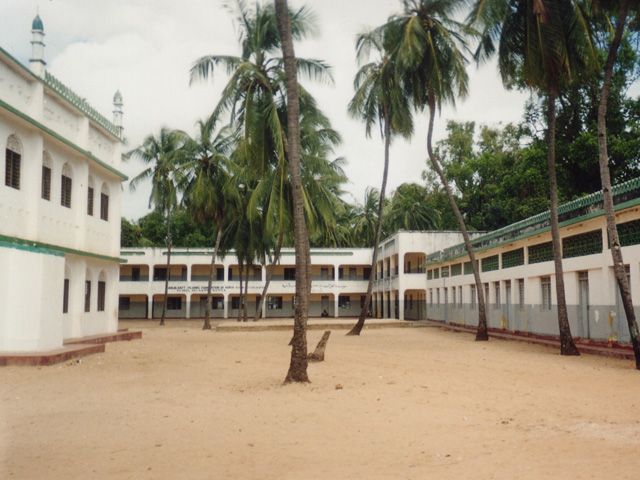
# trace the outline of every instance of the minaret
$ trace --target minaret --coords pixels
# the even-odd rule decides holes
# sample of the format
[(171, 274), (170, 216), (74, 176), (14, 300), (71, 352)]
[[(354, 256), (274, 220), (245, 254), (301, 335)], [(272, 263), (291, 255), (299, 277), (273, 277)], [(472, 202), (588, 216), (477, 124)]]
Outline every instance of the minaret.
[(123, 139), (123, 99), (119, 89), (118, 89), (113, 98), (113, 103), (114, 107), (113, 114), (113, 123), (118, 129), (120, 139)]
[(44, 60), (44, 33), (43, 24), (38, 14), (32, 22), (32, 57), (30, 60), (30, 68), (33, 73), (41, 77), (44, 77), (46, 63)]

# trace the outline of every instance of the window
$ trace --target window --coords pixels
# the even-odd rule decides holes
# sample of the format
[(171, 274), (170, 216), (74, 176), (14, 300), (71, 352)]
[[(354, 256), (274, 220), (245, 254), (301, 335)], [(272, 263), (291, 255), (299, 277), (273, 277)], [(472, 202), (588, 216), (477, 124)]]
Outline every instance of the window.
[(501, 307), (500, 288), (500, 284), (499, 282), (495, 282), (494, 287), (495, 296), (494, 309), (498, 309)]
[(462, 286), (459, 286), (458, 289), (458, 307), (461, 308), (463, 307), (463, 299)]
[(21, 143), (15, 135), (9, 135), (7, 142), (6, 148), (5, 179), (5, 185), (15, 189), (20, 189), (21, 152), (22, 152)]
[(365, 268), (364, 267), (363, 275), (363, 279), (365, 280), (369, 280), (371, 275), (371, 268), (369, 267)]
[(88, 280), (85, 283), (85, 290), (84, 311), (86, 312), (90, 312), (90, 308), (91, 288), (91, 282), (92, 281)]
[(519, 299), (519, 307), (521, 310), (524, 309), (525, 305), (525, 288), (524, 279), (518, 279)]
[(61, 205), (68, 208), (71, 208), (72, 196), (72, 172), (68, 164), (65, 164), (63, 168), (61, 179)]
[(63, 313), (68, 313), (69, 298), (69, 294), (70, 280), (66, 277), (64, 281), (63, 300)]
[(108, 221), (109, 211), (109, 192), (108, 187), (105, 182), (102, 187), (101, 195), (100, 210), (100, 219), (103, 220)]
[(341, 281), (344, 277), (344, 272), (342, 267), (339, 267), (339, 278)]
[(434, 305), (433, 300), (433, 289), (431, 289), (429, 290), (430, 298), (430, 306), (433, 306)]
[(340, 295), (338, 299), (338, 307), (341, 308), (346, 308), (346, 309), (350, 308), (350, 297), (348, 296), (344, 296)]
[(268, 308), (271, 309), (282, 309), (282, 297), (280, 296), (270, 296), (268, 299)]
[(284, 271), (284, 280), (295, 280), (295, 268), (285, 268)]
[(50, 157), (48, 153), (44, 151), (43, 156), (42, 174), (41, 191), (41, 198), (45, 200), (50, 201), (51, 197), (51, 184), (52, 162)]
[(233, 280), (233, 273), (232, 268), (230, 265), (228, 268), (228, 280), (231, 281)]
[(167, 276), (167, 271), (166, 267), (154, 267), (154, 278), (153, 276), (154, 281), (162, 281), (166, 280)]
[(94, 204), (94, 182), (92, 178), (93, 177), (89, 177), (89, 183), (87, 195), (87, 213), (89, 216), (93, 216)]
[(233, 298), (232, 296), (231, 308), (232, 310), (236, 310), (239, 309), (240, 303), (240, 297), (238, 296), (234, 296)]
[(105, 307), (106, 287), (106, 282), (104, 281), (99, 281), (98, 284), (98, 301), (97, 310), (100, 311), (105, 311)]
[(167, 310), (182, 310), (182, 297), (168, 297), (167, 300)]
[(130, 297), (120, 297), (119, 300), (119, 310), (122, 311), (126, 311), (130, 310)]
[(551, 285), (550, 276), (541, 277), (542, 301), (542, 310), (551, 310)]
[(452, 287), (452, 303), (453, 307), (455, 307), (457, 303), (456, 298), (456, 288), (454, 287)]
[(222, 267), (217, 267), (216, 270), (216, 280), (221, 281), (225, 280), (224, 279), (224, 268)]
[(140, 281), (140, 267), (132, 267), (132, 275), (131, 280), (134, 281)]
[(476, 295), (476, 287), (475, 285), (471, 285), (470, 287), (471, 301), (471, 309), (476, 309), (477, 302)]
[(327, 280), (329, 275), (328, 268), (321, 268), (321, 280)]

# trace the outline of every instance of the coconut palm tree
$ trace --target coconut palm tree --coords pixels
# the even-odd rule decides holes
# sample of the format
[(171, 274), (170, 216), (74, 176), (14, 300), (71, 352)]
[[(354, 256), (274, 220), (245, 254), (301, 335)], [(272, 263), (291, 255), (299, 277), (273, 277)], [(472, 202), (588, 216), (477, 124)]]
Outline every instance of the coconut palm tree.
[(455, 0), (403, 0), (404, 12), (390, 20), (387, 28), (390, 39), (397, 46), (398, 64), (404, 71), (404, 80), (408, 94), (417, 108), (428, 110), (429, 118), (427, 137), (427, 149), (429, 158), (445, 190), (451, 208), (458, 222), (473, 271), (478, 299), (478, 313), (479, 317), (476, 341), (487, 341), (488, 337), (484, 295), (478, 265), (465, 223), (447, 179), (444, 174), (437, 156), (432, 147), (433, 128), (436, 110), (440, 109), (443, 103), (455, 104), (456, 97), (465, 97), (468, 92), (468, 76), (466, 72), (467, 61), (463, 53), (467, 48), (466, 38), (474, 33), (472, 29), (452, 19), (452, 15), (458, 12), (463, 4)]
[(387, 220), (389, 234), (394, 233), (401, 229), (408, 230), (429, 230), (436, 229), (440, 221), (440, 213), (427, 201), (428, 191), (423, 187), (414, 183), (406, 183), (401, 185), (395, 190), (390, 203), (388, 211), (385, 215)]
[(389, 164), (389, 152), (392, 135), (401, 135), (408, 138), (412, 132), (413, 126), (409, 109), (410, 105), (407, 97), (404, 93), (398, 76), (393, 52), (388, 52), (383, 44), (385, 31), (384, 27), (358, 35), (356, 46), (358, 61), (367, 59), (371, 50), (376, 51), (377, 59), (362, 66), (356, 75), (354, 84), (356, 92), (349, 105), (348, 112), (354, 117), (360, 118), (364, 121), (366, 134), (370, 137), (372, 128), (377, 122), (380, 126), (384, 142), (384, 165), (382, 181), (378, 202), (378, 223), (373, 247), (371, 271), (364, 303), (357, 323), (346, 335), (359, 335), (363, 327), (370, 305), (382, 229), (384, 204)]
[(168, 296), (168, 286), (170, 278), (171, 244), (170, 219), (172, 211), (178, 206), (178, 191), (176, 177), (176, 172), (181, 164), (185, 163), (186, 157), (185, 144), (188, 138), (184, 132), (163, 127), (158, 136), (148, 135), (140, 146), (126, 154), (126, 158), (136, 157), (149, 166), (130, 181), (130, 188), (133, 192), (144, 181), (151, 179), (152, 188), (149, 200), (149, 206), (163, 212), (166, 216), (166, 227), (167, 259), (164, 300), (160, 325), (164, 325), (166, 313)]
[(286, 0), (275, 0), (278, 30), (280, 35), (284, 61), (287, 101), (288, 139), (288, 154), (292, 192), (296, 265), (296, 298), (294, 332), (291, 342), (292, 346), (291, 360), (285, 383), (296, 382), (309, 382), (307, 371), (308, 364), (306, 330), (308, 315), (311, 280), (311, 267), (309, 237), (304, 216), (304, 200), (302, 195), (300, 138), (299, 119), (300, 115), (299, 104), (296, 59), (293, 46), (292, 24)]
[(548, 171), (550, 191), (550, 218), (555, 272), (558, 318), (562, 355), (579, 355), (571, 334), (565, 296), (561, 243), (558, 222), (558, 204), (555, 165), (555, 141), (556, 99), (564, 85), (581, 72), (585, 72), (596, 64), (597, 57), (588, 33), (586, 17), (580, 7), (572, 0), (537, 0), (533, 2), (518, 0), (478, 0), (472, 7), (467, 21), (478, 28), (481, 34), (479, 46), (475, 56), (479, 60), (487, 59), (497, 48), (499, 69), (504, 84), (508, 87), (522, 80), (531, 89), (547, 97), (547, 112)]
[(183, 200), (188, 209), (198, 221), (205, 223), (212, 222), (216, 225), (217, 232), (214, 250), (212, 256), (207, 288), (207, 304), (203, 329), (211, 329), (211, 324), (212, 284), (215, 274), (215, 260), (219, 254), (224, 225), (227, 218), (227, 212), (236, 195), (236, 191), (233, 187), (230, 180), (230, 156), (234, 147), (234, 137), (228, 127), (217, 130), (219, 121), (217, 115), (213, 114), (207, 118), (197, 122), (197, 138), (188, 140), (186, 144), (186, 151), (190, 160), (180, 168), (182, 188), (184, 193)]
[[(622, 40), (631, 0), (623, 0), (619, 3), (615, 25), (615, 31), (610, 43), (604, 70), (604, 77), (600, 97), (597, 120), (600, 173), (608, 235), (612, 257), (615, 277), (619, 288), (628, 324), (636, 362), (636, 368), (640, 370), (640, 337), (628, 280), (626, 275), (619, 237), (617, 232), (612, 189), (609, 168), (609, 160), (607, 146), (606, 113), (613, 72), (618, 50)], [(637, 10), (639, 2), (635, 1), (633, 7)]]
[(364, 203), (361, 205), (357, 203), (353, 211), (352, 228), (353, 235), (351, 236), (352, 246), (367, 247), (373, 247), (375, 243), (375, 239), (377, 231), (379, 207), (379, 192), (373, 187), (368, 187), (365, 192)]

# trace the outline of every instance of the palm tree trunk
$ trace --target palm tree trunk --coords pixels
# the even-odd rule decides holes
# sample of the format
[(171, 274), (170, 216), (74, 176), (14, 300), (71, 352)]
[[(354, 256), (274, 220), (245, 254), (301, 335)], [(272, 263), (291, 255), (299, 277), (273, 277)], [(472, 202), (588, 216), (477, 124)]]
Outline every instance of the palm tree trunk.
[(619, 288), (626, 316), (636, 362), (636, 369), (640, 369), (640, 336), (634, 310), (632, 298), (626, 273), (616, 224), (608, 158), (606, 126), (606, 112), (613, 71), (618, 49), (620, 45), (626, 21), (629, 4), (629, 0), (623, 0), (620, 5), (618, 15), (615, 34), (610, 46), (604, 72), (604, 78), (598, 110), (598, 131), (599, 163), (605, 213), (607, 224), (607, 229), (612, 257), (615, 277)]
[(580, 355), (573, 341), (568, 317), (565, 294), (562, 258), (562, 249), (559, 230), (558, 217), (558, 210), (557, 187), (555, 163), (555, 152), (556, 94), (549, 88), (548, 101), (548, 170), (550, 193), (550, 217), (556, 284), (556, 289), (558, 316), (561, 348), (561, 355)]
[(167, 209), (167, 245), (168, 249), (167, 254), (167, 262), (165, 284), (165, 290), (163, 302), (163, 307), (161, 319), (159, 326), (165, 325), (165, 319), (168, 301), (168, 288), (170, 276), (171, 243), (170, 222), (170, 209)]
[(267, 275), (261, 297), (257, 307), (253, 322), (258, 321), (261, 315), (268, 288), (280, 256), (280, 254), (283, 242), (283, 232), (281, 231), (278, 238), (278, 243), (274, 254), (274, 258), (272, 263), (267, 271)]
[(243, 321), (247, 323), (247, 313), (248, 293), (248, 289), (249, 273), (248, 268), (247, 266), (247, 271), (245, 277), (245, 284), (244, 295), (241, 299), (241, 305), (243, 308)]
[(429, 103), (429, 122), (427, 142), (427, 147), (430, 160), (440, 179), (445, 189), (449, 203), (453, 211), (460, 228), (469, 257), (473, 271), (478, 301), (478, 326), (475, 341), (488, 341), (488, 335), (484, 292), (480, 276), (479, 268), (463, 217), (456, 203), (452, 192), (442, 169), (432, 149), (432, 138), (435, 115), (435, 98), (432, 90), (430, 88), (428, 97)]
[(284, 383), (295, 382), (309, 382), (307, 371), (308, 362), (306, 333), (308, 317), (310, 285), (310, 267), (308, 263), (310, 258), (309, 239), (304, 216), (300, 164), (300, 143), (298, 90), (296, 62), (292, 38), (288, 5), (286, 0), (275, 0), (276, 15), (285, 65), (285, 78), (287, 94), (287, 112), (290, 174), (293, 202), (294, 236), (296, 263), (296, 302), (294, 328), (290, 366)]
[(386, 187), (388, 175), (389, 159), (390, 137), (390, 121), (388, 117), (387, 107), (383, 106), (385, 122), (384, 131), (384, 163), (383, 176), (379, 199), (378, 217), (378, 221), (372, 258), (371, 272), (369, 280), (364, 304), (358, 320), (356, 324), (347, 334), (349, 336), (360, 335), (365, 323), (365, 319), (369, 310), (371, 299), (374, 280), (376, 274), (377, 260), (382, 227), (384, 203)]
[(241, 261), (239, 261), (239, 294), (238, 307), (238, 311), (237, 322), (241, 322), (241, 314), (242, 310), (241, 306), (243, 287), (242, 278), (242, 268), (243, 266)]
[(214, 251), (212, 256), (207, 290), (207, 302), (205, 316), (205, 320), (203, 330), (212, 329), (210, 321), (211, 316), (212, 290), (212, 284), (215, 274), (215, 262), (218, 252), (221, 241), (222, 233), (222, 228), (220, 223), (218, 226), (218, 231)]

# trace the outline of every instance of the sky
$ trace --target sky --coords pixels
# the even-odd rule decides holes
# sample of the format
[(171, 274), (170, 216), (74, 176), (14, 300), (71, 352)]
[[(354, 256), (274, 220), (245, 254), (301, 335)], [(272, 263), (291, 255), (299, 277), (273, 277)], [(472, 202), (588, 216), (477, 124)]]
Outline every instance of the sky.
[[(0, 46), (26, 66), (31, 55), (31, 24), (37, 13), (43, 22), (45, 35), (45, 59), (49, 72), (81, 96), (108, 118), (112, 118), (114, 93), (119, 89), (124, 99), (124, 152), (137, 148), (149, 134), (157, 135), (161, 128), (181, 129), (195, 136), (195, 123), (212, 112), (228, 79), (224, 71), (216, 72), (210, 82), (189, 85), (189, 70), (194, 61), (205, 55), (240, 55), (239, 34), (222, 0), (0, 0)], [(343, 137), (343, 143), (335, 150), (335, 156), (346, 159), (345, 172), (348, 178), (345, 201), (362, 203), (367, 186), (380, 188), (384, 157), (383, 143), (376, 129), (368, 139), (362, 122), (347, 115), (347, 106), (354, 94), (353, 81), (359, 66), (355, 57), (355, 38), (358, 33), (380, 25), (392, 14), (400, 11), (400, 0), (288, 0), (292, 9), (307, 4), (316, 15), (319, 35), (295, 45), (296, 56), (321, 59), (331, 65), (334, 81), (331, 86), (302, 81), (316, 98), (320, 107)], [(456, 107), (444, 106), (434, 126), (434, 142), (445, 138), (447, 120), (470, 121), (495, 127), (521, 121), (528, 93), (504, 90), (494, 62), (478, 67), (472, 63), (468, 67), (470, 90), (468, 98), (457, 101)], [(426, 141), (427, 123), (426, 114), (417, 114), (414, 135), (410, 141), (396, 140), (392, 143), (387, 195), (404, 182), (423, 183), (421, 176), (427, 161)], [(122, 216), (130, 220), (138, 219), (149, 211), (149, 185), (142, 185), (132, 193), (127, 182), (123, 186)], [(145, 167), (137, 161), (122, 163), (120, 170), (131, 179)]]

